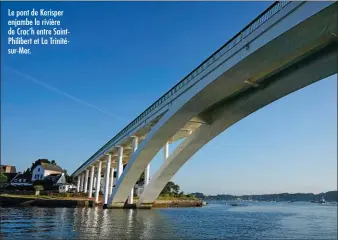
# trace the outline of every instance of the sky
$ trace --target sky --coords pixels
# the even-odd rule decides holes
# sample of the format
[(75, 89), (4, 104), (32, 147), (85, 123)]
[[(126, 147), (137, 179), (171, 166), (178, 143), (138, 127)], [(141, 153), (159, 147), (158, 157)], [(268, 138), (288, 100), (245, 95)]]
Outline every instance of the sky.
[[(53, 159), (71, 174), (96, 151), (163, 94), (269, 6), (271, 2), (36, 2), (28, 3), (2, 2), (1, 37), (7, 39), (7, 10), (43, 9), (63, 10), (62, 25), (71, 32), (69, 45), (33, 46), (31, 55), (7, 55), (7, 41), (1, 42), (1, 163), (15, 165), (20, 172), (31, 166), (32, 162), (40, 158)], [(250, 115), (221, 134), (195, 154), (179, 171), (172, 180), (179, 185), (184, 192), (202, 192), (206, 194), (252, 194), (290, 192), (321, 192), (337, 189), (337, 74), (309, 86), (285, 97)], [(155, 173), (162, 161), (162, 151), (151, 162), (151, 175)]]

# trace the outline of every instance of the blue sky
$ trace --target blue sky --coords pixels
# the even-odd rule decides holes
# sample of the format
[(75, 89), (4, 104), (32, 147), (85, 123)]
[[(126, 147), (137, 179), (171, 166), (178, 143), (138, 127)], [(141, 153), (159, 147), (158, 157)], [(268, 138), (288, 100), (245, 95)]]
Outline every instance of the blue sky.
[[(37, 158), (54, 159), (71, 173), (140, 113), (271, 4), (267, 2), (194, 2), (118, 2), (55, 2), (11, 3), (2, 3), (1, 38), (7, 38), (7, 8), (15, 10), (38, 8), (63, 10), (62, 25), (71, 31), (70, 44), (65, 46), (33, 46), (31, 55), (8, 55), (6, 40), (2, 45), (1, 93), (2, 100), (1, 159), (3, 164), (16, 165), (18, 170), (25, 170)], [(189, 161), (182, 168), (173, 179), (186, 192), (200, 191), (207, 194), (224, 193), (236, 194), (282, 192), (319, 192), (337, 189), (337, 75), (323, 80), (282, 99), (249, 116), (223, 133), (203, 148)], [(151, 175), (158, 169), (162, 160), (162, 152), (151, 162)], [(59, 93), (38, 83), (31, 78), (58, 89)], [(62, 93), (70, 94), (81, 101), (71, 99)]]

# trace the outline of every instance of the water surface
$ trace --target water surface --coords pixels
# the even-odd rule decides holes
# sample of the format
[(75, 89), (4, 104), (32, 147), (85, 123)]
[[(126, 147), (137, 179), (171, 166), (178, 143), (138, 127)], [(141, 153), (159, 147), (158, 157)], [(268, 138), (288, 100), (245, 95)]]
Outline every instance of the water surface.
[(104, 210), (100, 208), (39, 208), (35, 207), (29, 208), (1, 208), (1, 239), (113, 239), (237, 239), (337, 239), (337, 205), (304, 203), (256, 203), (252, 202), (246, 203), (242, 206), (232, 206), (223, 202), (216, 202), (202, 208), (182, 208), (139, 210), (109, 209)]

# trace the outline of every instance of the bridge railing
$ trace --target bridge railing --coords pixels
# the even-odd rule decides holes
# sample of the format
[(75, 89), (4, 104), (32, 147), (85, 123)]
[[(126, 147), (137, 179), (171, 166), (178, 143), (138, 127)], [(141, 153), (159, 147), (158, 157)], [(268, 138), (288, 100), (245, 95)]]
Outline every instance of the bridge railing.
[(190, 83), (200, 74), (208, 67), (215, 62), (235, 46), (239, 43), (263, 24), (286, 6), (291, 1), (282, 1), (278, 2), (275, 2), (268, 8), (239, 32), (208, 58), (203, 62), (184, 78), (149, 107), (115, 136), (102, 147), (91, 157), (77, 169), (81, 168), (89, 162), (105, 152), (115, 143), (122, 138), (136, 125), (141, 122), (144, 121), (147, 116), (160, 106), (164, 104), (171, 97), (175, 95), (175, 94), (189, 83)]

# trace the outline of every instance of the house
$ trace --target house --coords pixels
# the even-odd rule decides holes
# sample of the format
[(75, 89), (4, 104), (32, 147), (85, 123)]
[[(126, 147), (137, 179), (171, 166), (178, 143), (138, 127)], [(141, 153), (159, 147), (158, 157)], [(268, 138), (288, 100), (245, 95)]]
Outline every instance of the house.
[(32, 177), (31, 181), (42, 180), (47, 176), (51, 175), (52, 174), (59, 174), (63, 173), (63, 170), (57, 165), (52, 164), (48, 163), (41, 163), (41, 164), (36, 166), (33, 170), (32, 175)]
[(15, 166), (7, 165), (0, 165), (0, 172), (5, 173), (16, 173), (16, 168)]
[(76, 187), (76, 186), (72, 184), (60, 184), (59, 187), (59, 192), (62, 193), (67, 192), (72, 189), (74, 189), (75, 191)]
[(44, 176), (44, 180), (48, 180), (52, 181), (54, 186), (66, 184), (66, 179), (64, 173), (60, 173), (62, 174), (51, 174), (45, 177)]
[(3, 188), (8, 186), (9, 185), (10, 185), (11, 180), (16, 177), (19, 173), (1, 173), (7, 177), (5, 178), (7, 178), (5, 182), (0, 182), (0, 188)]
[(32, 180), (31, 182), (32, 176), (32, 175), (28, 173), (20, 173), (20, 172), (10, 181), (10, 185), (15, 186), (31, 186), (32, 184)]

